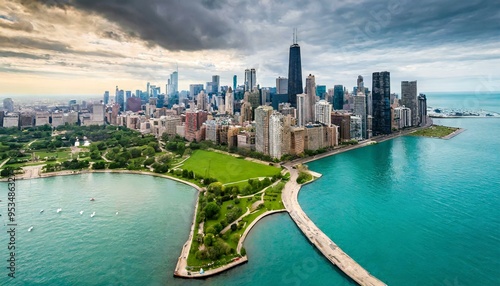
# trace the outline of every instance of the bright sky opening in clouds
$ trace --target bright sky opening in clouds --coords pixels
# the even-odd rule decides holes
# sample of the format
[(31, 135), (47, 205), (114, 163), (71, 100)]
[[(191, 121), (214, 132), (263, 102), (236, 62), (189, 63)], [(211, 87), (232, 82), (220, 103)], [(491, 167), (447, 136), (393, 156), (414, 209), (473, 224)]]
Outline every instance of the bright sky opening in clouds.
[(197, 1), (175, 0), (0, 0), (0, 96), (10, 96), (19, 94), (42, 95), (101, 95), (106, 90), (113, 91), (116, 85), (125, 90), (145, 89), (148, 81), (161, 87), (163, 92), (168, 77), (179, 65), (179, 89), (187, 89), (191, 83), (206, 83), (215, 74), (221, 75), (221, 85), (232, 85), (232, 76), (236, 74), (241, 85), (245, 68), (257, 68), (257, 83), (263, 86), (274, 86), (276, 77), (288, 75), (288, 53), (294, 27), (298, 27), (302, 58), (303, 77), (314, 73), (317, 83), (331, 88), (335, 84), (342, 84), (350, 88), (355, 85), (357, 76), (363, 75), (368, 88), (372, 72), (386, 70), (391, 72), (392, 92), (399, 92), (401, 80), (419, 80), (419, 91), (451, 91), (500, 90), (500, 77), (498, 73), (500, 62), (500, 6), (497, 0), (442, 1), (428, 0), (343, 0), (292, 1), (278, 0), (205, 0)]

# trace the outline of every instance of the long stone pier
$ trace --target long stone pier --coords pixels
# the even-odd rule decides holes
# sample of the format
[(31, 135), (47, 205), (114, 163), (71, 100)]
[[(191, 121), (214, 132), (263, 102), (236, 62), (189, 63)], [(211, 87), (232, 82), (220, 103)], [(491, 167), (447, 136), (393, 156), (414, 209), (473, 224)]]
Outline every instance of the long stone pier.
[(285, 207), (296, 224), (299, 228), (310, 241), (329, 261), (335, 265), (348, 276), (360, 285), (387, 285), (372, 275), (344, 252), (325, 234), (309, 219), (298, 203), (298, 195), (301, 185), (297, 184), (296, 180), (298, 176), (298, 171), (293, 168), (291, 164), (284, 165), (290, 172), (290, 179), (285, 186), (282, 195), (282, 199)]

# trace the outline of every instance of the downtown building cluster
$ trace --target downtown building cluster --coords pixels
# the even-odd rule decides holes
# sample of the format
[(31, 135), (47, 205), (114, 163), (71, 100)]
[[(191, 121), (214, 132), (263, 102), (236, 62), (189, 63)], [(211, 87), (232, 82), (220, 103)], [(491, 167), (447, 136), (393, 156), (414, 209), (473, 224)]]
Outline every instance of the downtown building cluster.
[(11, 99), (4, 99), (4, 111), (0, 112), (0, 122), (5, 127), (16, 126), (20, 128), (49, 124), (55, 127), (62, 124), (97, 125), (107, 124), (123, 126), (157, 136), (180, 136), (189, 141), (207, 140), (233, 148), (245, 148), (256, 151), (277, 160), (286, 155), (300, 155), (308, 150), (313, 151), (335, 147), (343, 142), (366, 140), (373, 136), (387, 134), (404, 128), (426, 124), (427, 114), (426, 97), (422, 94), (417, 97), (417, 81), (401, 82), (401, 97), (391, 92), (389, 72), (373, 72), (372, 77), (372, 90), (366, 88), (363, 77), (359, 76), (353, 89), (349, 90), (341, 84), (329, 89), (324, 85), (316, 85), (316, 77), (310, 73), (303, 84), (300, 47), (295, 40), (290, 47), (288, 78), (278, 76), (275, 87), (260, 87), (257, 83), (257, 71), (252, 68), (244, 70), (244, 84), (238, 85), (237, 75), (233, 77), (231, 86), (221, 86), (219, 75), (214, 75), (208, 83), (190, 84), (189, 91), (178, 91), (178, 70), (169, 75), (163, 94), (161, 87), (147, 83), (146, 90), (124, 91), (117, 86), (113, 97), (108, 90), (104, 94), (103, 99), (96, 102), (78, 104), (75, 100), (51, 110), (38, 110), (26, 113), (16, 111)]

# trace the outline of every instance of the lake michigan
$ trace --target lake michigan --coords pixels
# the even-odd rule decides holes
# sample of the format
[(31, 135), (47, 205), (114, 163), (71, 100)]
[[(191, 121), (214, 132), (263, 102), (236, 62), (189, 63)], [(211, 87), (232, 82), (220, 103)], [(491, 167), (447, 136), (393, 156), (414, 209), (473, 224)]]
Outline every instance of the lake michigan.
[[(322, 173), (323, 177), (300, 190), (299, 201), (304, 210), (315, 223), (320, 228), (348, 254), (375, 276), (389, 285), (500, 285), (500, 188), (500, 118), (434, 119), (437, 124), (464, 128), (466, 131), (449, 140), (406, 136), (308, 163), (310, 169)], [(193, 188), (170, 180), (148, 176), (121, 174), (86, 174), (17, 182), (17, 279), (8, 279), (6, 209), (7, 185), (0, 182), (1, 217), (0, 250), (0, 285), (355, 285), (321, 256), (302, 234), (287, 214), (278, 214), (263, 219), (250, 233), (245, 244), (250, 262), (210, 279), (193, 281), (172, 278), (172, 274), (181, 249), (188, 236), (197, 192)], [(500, 94), (427, 93), (429, 106), (493, 111), (500, 112)]]

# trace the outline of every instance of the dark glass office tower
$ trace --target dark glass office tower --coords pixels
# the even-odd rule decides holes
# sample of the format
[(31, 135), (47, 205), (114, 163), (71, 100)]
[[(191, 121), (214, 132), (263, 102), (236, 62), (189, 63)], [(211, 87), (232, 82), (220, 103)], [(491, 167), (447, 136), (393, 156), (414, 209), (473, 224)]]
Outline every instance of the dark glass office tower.
[(344, 101), (344, 89), (343, 85), (335, 85), (334, 87), (333, 106), (334, 110), (341, 110), (343, 109)]
[(297, 107), (296, 100), (296, 94), (303, 94), (302, 76), (301, 69), (301, 64), (300, 47), (296, 42), (290, 46), (289, 61), (288, 84), (288, 100), (293, 107)]
[(391, 134), (391, 118), (390, 95), (390, 73), (386, 71), (382, 72), (374, 72), (372, 79), (372, 100), (373, 110), (372, 129), (373, 135), (387, 134)]

